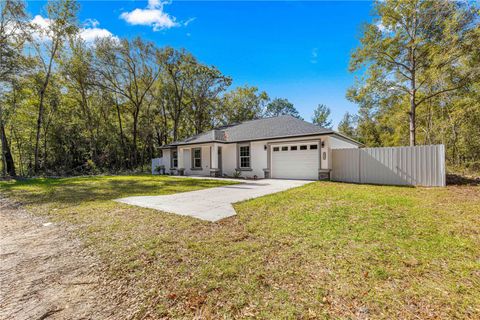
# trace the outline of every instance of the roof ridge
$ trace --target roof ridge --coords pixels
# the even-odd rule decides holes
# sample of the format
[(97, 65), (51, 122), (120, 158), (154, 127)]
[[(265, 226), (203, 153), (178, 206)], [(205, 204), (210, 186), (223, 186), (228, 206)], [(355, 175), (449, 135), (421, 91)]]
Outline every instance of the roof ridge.
[[(274, 116), (255, 118), (257, 119), (246, 120), (238, 122), (233, 122), (235, 123), (225, 125), (225, 127), (230, 127), (235, 126), (246, 123), (262, 120), (284, 117), (290, 117), (295, 119), (302, 120), (288, 114), (284, 114), (282, 115), (278, 115)], [(302, 121), (304, 121), (303, 119)], [(306, 120), (305, 122), (307, 122)]]
[(333, 133), (331, 129), (325, 128), (315, 124), (287, 114), (288, 115), (281, 115), (249, 120), (237, 123), (216, 127), (204, 132), (173, 143), (171, 144), (180, 144), (203, 143), (218, 141), (219, 142), (230, 142), (252, 140), (252, 139), (295, 136), (318, 134)]

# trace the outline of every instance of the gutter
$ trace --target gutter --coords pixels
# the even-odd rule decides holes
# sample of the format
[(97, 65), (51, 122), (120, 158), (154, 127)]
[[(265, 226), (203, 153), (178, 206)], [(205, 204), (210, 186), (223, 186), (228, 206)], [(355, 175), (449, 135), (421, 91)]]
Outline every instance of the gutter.
[(337, 132), (333, 131), (326, 131), (328, 132), (323, 132), (307, 134), (295, 135), (278, 136), (272, 137), (265, 137), (253, 139), (239, 140), (233, 141), (213, 140), (198, 142), (186, 143), (170, 144), (159, 148), (162, 149), (172, 149), (181, 146), (196, 145), (200, 144), (213, 143), (230, 144), (237, 143), (241, 143), (254, 141), (275, 140), (290, 138), (298, 138), (316, 136), (330, 135), (334, 135), (341, 139), (354, 143), (360, 146), (364, 146), (363, 144), (355, 140)]

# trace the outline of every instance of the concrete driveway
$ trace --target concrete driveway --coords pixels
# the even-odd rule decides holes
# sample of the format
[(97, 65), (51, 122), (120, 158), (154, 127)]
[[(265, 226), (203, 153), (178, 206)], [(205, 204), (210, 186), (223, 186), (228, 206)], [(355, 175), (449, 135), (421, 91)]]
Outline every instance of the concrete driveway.
[(264, 179), (256, 181), (247, 181), (244, 183), (233, 185), (206, 189), (169, 195), (153, 196), (140, 196), (130, 197), (114, 200), (119, 202), (142, 207), (155, 209), (166, 212), (189, 216), (213, 222), (236, 214), (232, 204), (238, 202), (270, 194), (280, 192), (292, 188), (304, 185), (313, 181), (297, 180)]

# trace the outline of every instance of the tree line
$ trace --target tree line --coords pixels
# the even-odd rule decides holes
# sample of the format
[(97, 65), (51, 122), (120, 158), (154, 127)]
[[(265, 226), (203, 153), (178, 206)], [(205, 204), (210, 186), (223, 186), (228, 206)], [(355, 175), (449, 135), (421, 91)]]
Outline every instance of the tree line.
[(26, 12), (25, 4), (21, 1), (7, 0), (1, 3), (0, 29), (1, 33), (0, 44), (0, 128), (2, 151), (2, 167), (4, 175), (75, 174), (108, 171), (134, 170), (148, 164), (152, 157), (158, 156), (158, 147), (214, 127), (262, 117), (289, 114), (300, 117), (298, 112), (287, 99), (270, 99), (266, 93), (253, 86), (230, 88), (233, 80), (213, 66), (202, 64), (189, 52), (168, 47), (159, 47), (138, 37), (130, 40), (111, 37), (98, 38), (92, 45), (82, 39), (77, 18), (78, 4), (71, 0), (50, 1), (46, 7), (48, 25), (35, 25)]
[(374, 8), (374, 22), (364, 25), (359, 47), (351, 55), (350, 70), (358, 74), (357, 83), (347, 92), (347, 98), (359, 106), (358, 114), (347, 113), (339, 125), (339, 130), (358, 139), (368, 146), (389, 146), (427, 144), (445, 144), (447, 152), (447, 160), (450, 166), (480, 172), (480, 41), (479, 6), (474, 2), (438, 0), (432, 1), (410, 0), (375, 1)]
[[(268, 116), (287, 114), (301, 118), (294, 105), (285, 99), (270, 99), (266, 93), (253, 86), (231, 87), (232, 79), (213, 66), (202, 63), (185, 50), (157, 46), (140, 38), (126, 39), (103, 37), (90, 44), (82, 39), (77, 18), (79, 7), (74, 0), (52, 0), (45, 7), (47, 23), (35, 24), (26, 12), (25, 4), (21, 1), (5, 0), (0, 3), (0, 131), (2, 174), (27, 176), (45, 174), (78, 174), (140, 169), (158, 154), (160, 146), (218, 126)], [(359, 75), (356, 83), (347, 93), (347, 98), (359, 105), (359, 114), (347, 113), (338, 126), (339, 131), (357, 139), (367, 146), (383, 146), (444, 143), (447, 147), (447, 158), (450, 164), (480, 169), (480, 88), (479, 75), (480, 57), (478, 8), (467, 2), (405, 0), (401, 1), (376, 1), (374, 23), (364, 25), (359, 47), (352, 54), (350, 70)], [(314, 111), (313, 123), (332, 128), (329, 108), (321, 104)]]

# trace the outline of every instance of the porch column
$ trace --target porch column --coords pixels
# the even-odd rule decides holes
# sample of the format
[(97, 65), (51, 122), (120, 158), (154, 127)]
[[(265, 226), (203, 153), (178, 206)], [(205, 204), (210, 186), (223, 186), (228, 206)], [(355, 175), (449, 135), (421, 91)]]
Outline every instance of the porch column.
[(210, 147), (210, 175), (213, 176), (218, 176), (219, 174), (218, 154), (218, 145), (217, 143), (213, 143)]
[(211, 153), (211, 169), (217, 169), (219, 168), (218, 163), (218, 145), (217, 143), (213, 143), (210, 149)]
[(177, 160), (178, 163), (177, 168), (180, 169), (185, 169), (184, 166), (184, 149), (179, 147), (178, 149)]

